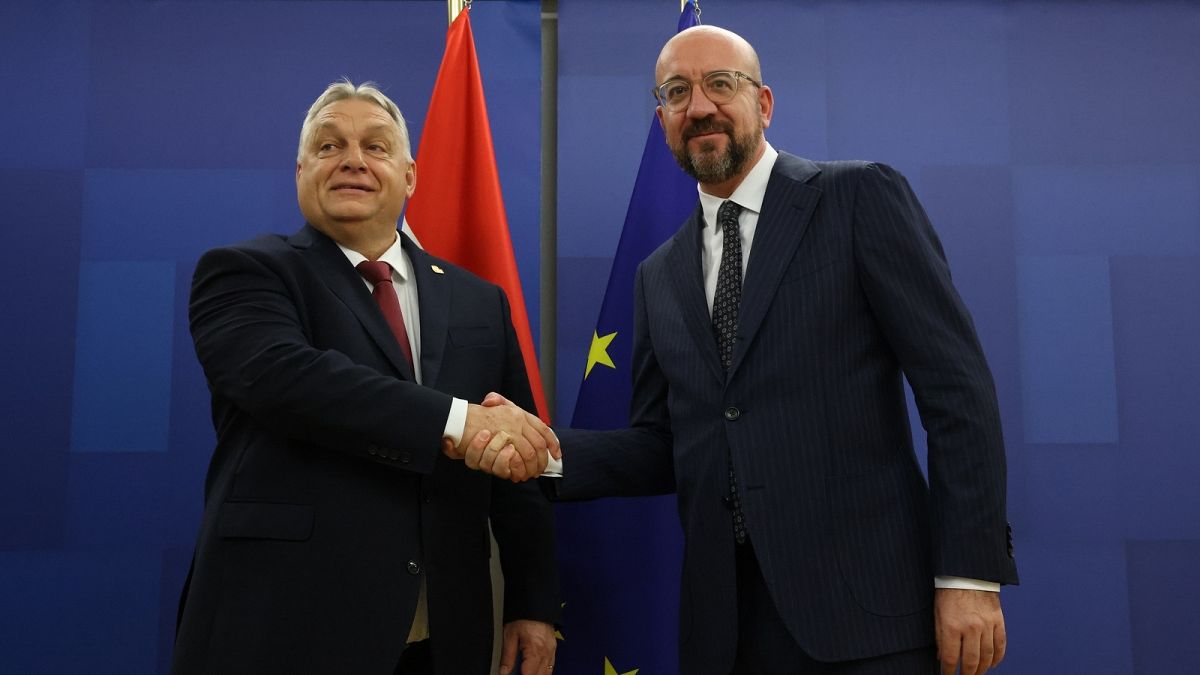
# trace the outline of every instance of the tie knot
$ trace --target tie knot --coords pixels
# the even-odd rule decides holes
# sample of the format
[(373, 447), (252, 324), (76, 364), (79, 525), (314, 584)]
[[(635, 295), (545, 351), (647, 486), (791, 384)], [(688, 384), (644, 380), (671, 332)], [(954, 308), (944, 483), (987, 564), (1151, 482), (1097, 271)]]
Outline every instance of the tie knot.
[(373, 285), (375, 285), (385, 281), (390, 283), (392, 280), (391, 276), (392, 270), (391, 266), (387, 262), (379, 261), (364, 261), (355, 266), (360, 275)]
[(738, 217), (743, 207), (729, 200), (725, 200), (719, 208), (717, 218), (718, 224), (723, 230), (736, 229), (738, 224)]

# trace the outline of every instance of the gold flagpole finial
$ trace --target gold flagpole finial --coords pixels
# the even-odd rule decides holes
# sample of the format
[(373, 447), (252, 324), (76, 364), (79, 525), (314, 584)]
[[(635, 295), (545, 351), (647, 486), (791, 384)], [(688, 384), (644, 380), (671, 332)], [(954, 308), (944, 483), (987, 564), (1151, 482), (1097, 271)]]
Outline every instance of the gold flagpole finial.
[(452, 24), (461, 12), (465, 9), (469, 9), (471, 5), (471, 0), (447, 0), (449, 17), (449, 23)]

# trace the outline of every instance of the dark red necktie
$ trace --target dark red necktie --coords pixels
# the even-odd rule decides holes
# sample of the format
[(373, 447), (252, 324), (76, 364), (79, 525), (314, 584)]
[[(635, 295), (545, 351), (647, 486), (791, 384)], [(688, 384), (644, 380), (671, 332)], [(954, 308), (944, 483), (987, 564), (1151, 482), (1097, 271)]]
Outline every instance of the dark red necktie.
[(373, 296), (396, 339), (409, 365), (413, 366), (412, 350), (406, 330), (399, 299), (393, 284), (391, 265), (382, 261), (363, 261), (357, 265), (356, 269), (373, 287)]

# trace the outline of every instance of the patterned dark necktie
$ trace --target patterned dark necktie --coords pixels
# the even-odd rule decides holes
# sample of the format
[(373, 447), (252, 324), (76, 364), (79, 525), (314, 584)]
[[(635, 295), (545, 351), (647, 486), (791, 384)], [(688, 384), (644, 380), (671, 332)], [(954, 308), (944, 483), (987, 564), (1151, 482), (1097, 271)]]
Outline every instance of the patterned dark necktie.
[[(742, 280), (742, 256), (738, 217), (742, 208), (731, 201), (724, 201), (719, 209), (717, 220), (723, 236), (723, 247), (713, 304), (712, 323), (722, 365), (727, 371), (731, 363), (738, 327)], [(729, 462), (729, 500), (732, 511), (735, 540), (739, 545), (746, 541), (745, 519), (741, 506), (734, 466), (730, 455)]]
[(363, 261), (357, 265), (356, 269), (365, 279), (373, 285), (373, 296), (396, 339), (411, 368), (413, 364), (412, 351), (398, 297), (392, 281), (392, 268), (388, 263), (381, 261)]

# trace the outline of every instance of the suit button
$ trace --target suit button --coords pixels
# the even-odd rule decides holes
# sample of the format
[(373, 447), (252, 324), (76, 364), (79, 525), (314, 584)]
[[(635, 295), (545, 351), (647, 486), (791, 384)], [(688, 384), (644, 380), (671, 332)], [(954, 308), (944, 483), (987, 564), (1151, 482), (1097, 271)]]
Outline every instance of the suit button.
[(378, 455), (379, 448), (376, 444), (372, 444), (367, 447), (368, 454), (374, 456)]
[(401, 452), (397, 459), (402, 463), (411, 463), (411, 453), (407, 452)]
[(407, 569), (408, 573), (412, 575), (416, 575), (420, 574), (421, 570), (420, 564), (413, 560), (410, 560), (407, 564)]
[(739, 409), (735, 407), (730, 407), (725, 410), (724, 415), (725, 419), (729, 421), (736, 421), (740, 417), (741, 413)]

